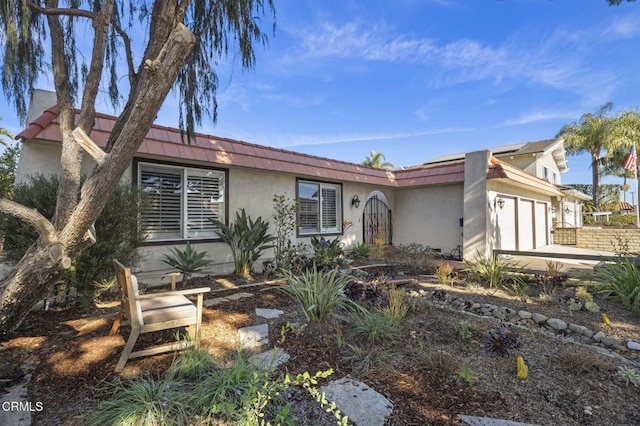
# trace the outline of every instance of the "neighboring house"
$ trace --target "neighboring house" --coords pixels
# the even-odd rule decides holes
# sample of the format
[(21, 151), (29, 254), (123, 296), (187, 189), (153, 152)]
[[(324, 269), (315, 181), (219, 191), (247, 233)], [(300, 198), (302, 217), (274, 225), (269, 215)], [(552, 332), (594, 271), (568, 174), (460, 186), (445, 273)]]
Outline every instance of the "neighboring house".
[[(153, 125), (122, 180), (137, 185), (150, 194), (154, 209), (140, 219), (148, 232), (148, 240), (141, 249), (144, 259), (142, 270), (158, 274), (167, 268), (161, 260), (171, 247), (183, 247), (187, 240), (215, 260), (215, 273), (230, 272), (232, 256), (226, 245), (220, 241), (209, 219), (232, 220), (238, 210), (243, 207), (251, 217), (272, 220), (274, 194), (283, 194), (299, 203), (297, 241), (308, 242), (311, 236), (339, 237), (346, 248), (359, 242), (380, 239), (386, 243), (400, 244), (419, 243), (448, 252), (462, 244), (465, 258), (472, 259), (477, 253), (488, 255), (493, 248), (526, 250), (550, 244), (552, 224), (562, 206), (569, 200), (579, 208), (579, 200), (559, 188), (560, 173), (568, 170), (562, 139), (527, 143), (439, 158), (417, 167), (394, 170), (376, 169), (357, 164), (201, 134), (197, 134), (191, 145), (183, 144), (178, 129)], [(58, 107), (43, 107), (45, 101), (36, 99), (31, 105), (40, 105), (39, 110), (30, 111), (31, 123), (16, 137), (22, 140), (22, 150), (16, 176), (17, 182), (23, 182), (36, 173), (57, 173), (59, 169), (60, 143), (61, 137), (57, 119)], [(91, 137), (98, 145), (105, 146), (116, 117), (98, 113)], [(89, 173), (94, 163), (90, 156), (85, 156), (82, 169)]]

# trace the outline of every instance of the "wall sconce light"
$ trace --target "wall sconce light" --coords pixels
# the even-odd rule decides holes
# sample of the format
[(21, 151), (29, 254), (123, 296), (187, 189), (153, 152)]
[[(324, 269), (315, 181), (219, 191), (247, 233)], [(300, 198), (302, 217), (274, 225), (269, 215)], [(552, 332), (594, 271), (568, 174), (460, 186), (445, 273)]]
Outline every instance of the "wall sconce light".
[(565, 214), (568, 214), (572, 211), (567, 207), (565, 206), (564, 210), (563, 210)]
[(494, 209), (496, 206), (501, 209), (503, 208), (505, 204), (505, 200), (503, 198), (499, 197), (497, 197), (494, 201)]
[(358, 196), (359, 195), (354, 195), (351, 201), (351, 205), (354, 206), (355, 206), (356, 210), (358, 208), (360, 204), (360, 200)]
[(551, 214), (555, 214), (556, 212), (556, 208), (553, 206), (548, 207), (550, 208), (550, 210)]

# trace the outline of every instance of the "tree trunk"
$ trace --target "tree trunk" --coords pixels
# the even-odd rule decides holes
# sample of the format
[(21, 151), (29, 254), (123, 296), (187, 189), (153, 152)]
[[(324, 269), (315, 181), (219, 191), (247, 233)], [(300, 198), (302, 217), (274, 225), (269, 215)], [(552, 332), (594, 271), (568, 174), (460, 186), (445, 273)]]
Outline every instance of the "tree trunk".
[(601, 186), (601, 173), (600, 158), (599, 153), (597, 154), (592, 153), (592, 181), (593, 185), (592, 194), (595, 210), (598, 211), (600, 210)]
[[(149, 38), (162, 46), (156, 58), (146, 60), (136, 86), (130, 93), (128, 105), (128, 115), (120, 117), (110, 139), (113, 143), (113, 147), (107, 159), (96, 167), (83, 185), (79, 202), (62, 227), (58, 227), (56, 251), (62, 249), (63, 255), (73, 258), (89, 245), (85, 237), (89, 228), (98, 218), (110, 195), (117, 185), (155, 119), (159, 110), (195, 43), (195, 37), (182, 23), (176, 23), (165, 38), (154, 38), (155, 34), (151, 33)], [(0, 302), (0, 338), (7, 333), (18, 328), (34, 304), (45, 295), (49, 287), (64, 270), (61, 262), (51, 262), (51, 246), (45, 245), (39, 241), (27, 253), (4, 280), (0, 284), (0, 291), (4, 288)]]

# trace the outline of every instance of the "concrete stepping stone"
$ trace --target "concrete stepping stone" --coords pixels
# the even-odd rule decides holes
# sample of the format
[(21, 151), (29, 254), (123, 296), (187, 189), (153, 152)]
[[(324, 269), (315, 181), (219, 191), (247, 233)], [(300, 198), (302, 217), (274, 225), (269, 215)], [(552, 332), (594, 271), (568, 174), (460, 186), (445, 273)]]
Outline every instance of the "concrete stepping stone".
[(269, 332), (267, 323), (258, 325), (240, 328), (238, 331), (239, 338), (241, 347), (245, 349), (251, 349), (260, 347), (269, 343), (268, 336)]
[(284, 314), (284, 311), (276, 309), (256, 308), (255, 311), (256, 315), (267, 319), (272, 319), (277, 318)]
[(241, 292), (242, 293), (237, 293), (227, 296), (226, 295), (226, 299), (234, 301), (236, 301), (240, 299), (245, 298), (253, 297), (253, 293)]
[(31, 378), (31, 374), (26, 374), (22, 381), (15, 385), (10, 387), (4, 395), (0, 396), (0, 425), (31, 425), (32, 421), (31, 416), (31, 411), (42, 411), (42, 406), (40, 402), (29, 402), (27, 395), (27, 388)]
[(229, 299), (225, 298), (215, 298), (213, 299), (207, 299), (203, 301), (203, 305), (207, 307), (210, 307), (218, 305), (222, 303), (229, 302)]
[(272, 370), (285, 363), (289, 360), (290, 356), (281, 348), (277, 348), (257, 354), (251, 356), (248, 361), (257, 368), (261, 370)]
[(540, 426), (538, 425), (511, 421), (482, 417), (471, 416), (463, 415), (459, 415), (460, 420), (466, 424), (472, 426)]
[(357, 380), (346, 377), (332, 382), (318, 390), (325, 393), (327, 399), (334, 402), (344, 415), (348, 416), (349, 420), (360, 426), (383, 426), (387, 417), (392, 413), (393, 405), (388, 399), (363, 383)]

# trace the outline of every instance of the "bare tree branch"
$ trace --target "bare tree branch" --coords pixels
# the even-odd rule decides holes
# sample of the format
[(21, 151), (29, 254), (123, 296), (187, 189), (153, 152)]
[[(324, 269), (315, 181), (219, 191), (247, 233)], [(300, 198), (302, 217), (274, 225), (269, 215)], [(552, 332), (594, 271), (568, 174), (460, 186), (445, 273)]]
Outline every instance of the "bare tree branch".
[(38, 5), (31, 2), (26, 2), (27, 6), (32, 9), (44, 15), (51, 16), (72, 16), (85, 17), (91, 19), (95, 19), (97, 15), (93, 12), (85, 10), (79, 9), (62, 8), (54, 7), (43, 7)]
[(131, 41), (128, 35), (117, 23), (113, 19), (111, 24), (124, 43), (125, 50), (125, 54), (128, 70), (130, 87), (135, 87), (135, 82), (137, 78), (137, 75), (133, 61), (133, 57), (131, 45)]
[(36, 228), (40, 237), (45, 243), (54, 244), (58, 242), (57, 234), (55, 228), (49, 220), (37, 211), (37, 209), (32, 209), (5, 198), (0, 198), (0, 211), (18, 218), (30, 224)]

